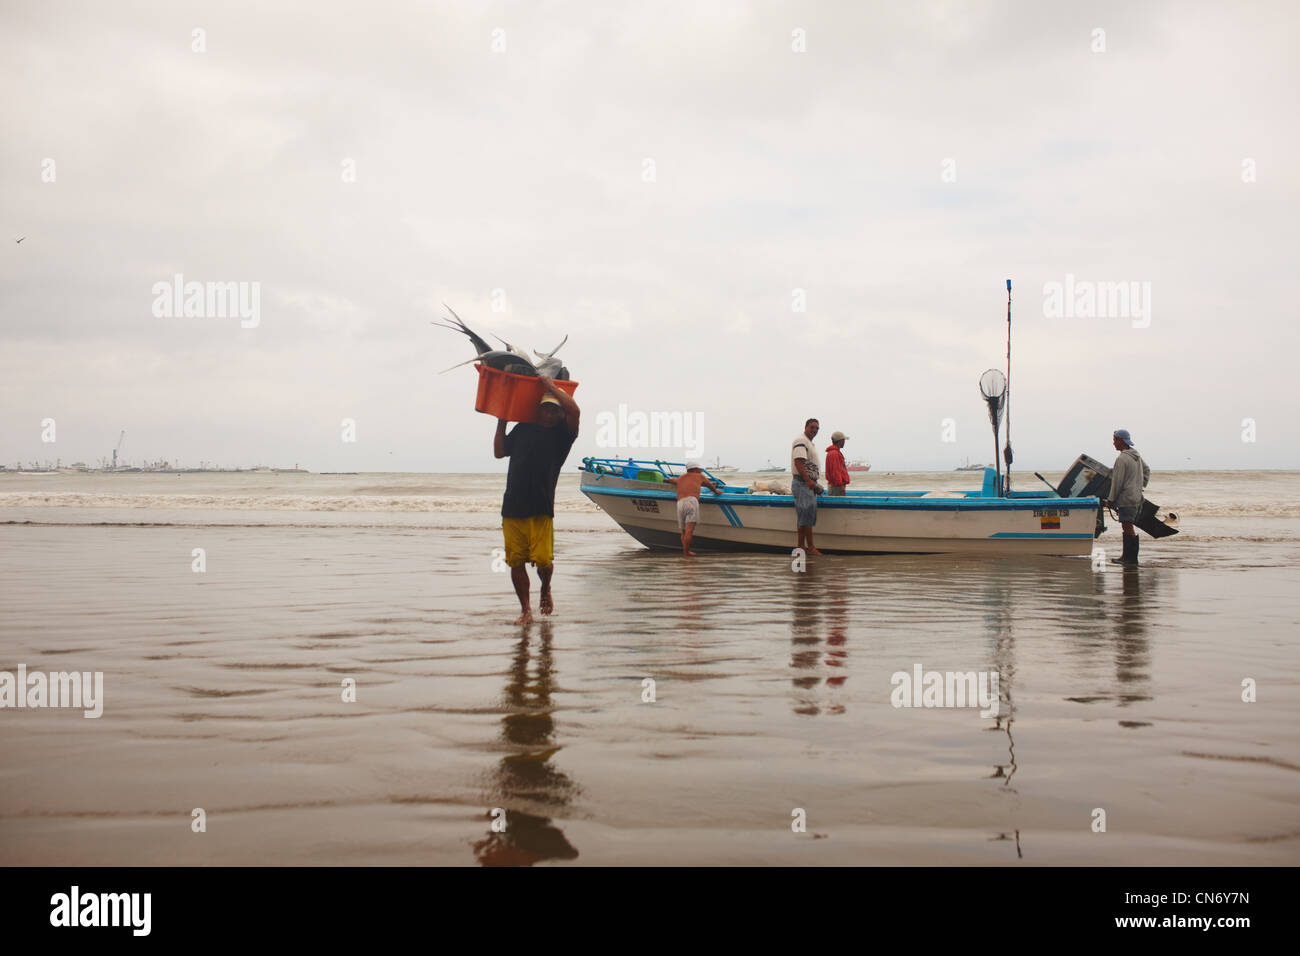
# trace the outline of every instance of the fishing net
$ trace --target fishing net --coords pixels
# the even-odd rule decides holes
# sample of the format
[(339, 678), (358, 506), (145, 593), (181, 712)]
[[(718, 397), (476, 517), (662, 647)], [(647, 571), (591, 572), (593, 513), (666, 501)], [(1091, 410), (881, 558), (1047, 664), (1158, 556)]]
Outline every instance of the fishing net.
[(990, 421), (996, 435), (1000, 426), (1006, 403), (1006, 378), (999, 369), (989, 369), (981, 376), (980, 387), (982, 395), (988, 406)]

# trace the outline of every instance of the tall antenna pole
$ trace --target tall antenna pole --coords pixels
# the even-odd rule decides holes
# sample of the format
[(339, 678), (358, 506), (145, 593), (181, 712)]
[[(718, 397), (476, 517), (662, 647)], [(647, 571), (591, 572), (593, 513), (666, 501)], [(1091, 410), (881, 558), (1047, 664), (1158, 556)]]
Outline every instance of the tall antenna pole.
[(1008, 298), (1007, 303), (1007, 408), (1006, 413), (1007, 423), (1006, 444), (1004, 450), (1004, 457), (1006, 465), (1004, 483), (1004, 496), (1009, 497), (1011, 490), (1011, 466), (1013, 459), (1011, 436), (1010, 396), (1011, 388), (1011, 295), (1012, 283), (1009, 277), (1006, 282)]

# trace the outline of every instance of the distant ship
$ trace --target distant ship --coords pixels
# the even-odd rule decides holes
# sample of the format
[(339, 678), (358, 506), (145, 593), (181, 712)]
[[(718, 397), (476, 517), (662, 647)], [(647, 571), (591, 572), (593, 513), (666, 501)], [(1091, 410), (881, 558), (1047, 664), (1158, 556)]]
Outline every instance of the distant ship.
[(871, 466), (869, 463), (861, 460), (855, 460), (847, 463), (847, 471), (852, 472), (866, 472), (870, 470)]
[(732, 465), (720, 465), (720, 458), (715, 458), (715, 464), (708, 469), (713, 473), (720, 474), (731, 474), (738, 473), (739, 469)]
[(994, 467), (981, 464), (971, 464), (968, 457), (961, 466), (959, 466), (954, 470), (959, 471), (982, 471), (987, 467)]
[(769, 458), (767, 467), (757, 469), (755, 473), (784, 473), (788, 470), (783, 467), (774, 465)]

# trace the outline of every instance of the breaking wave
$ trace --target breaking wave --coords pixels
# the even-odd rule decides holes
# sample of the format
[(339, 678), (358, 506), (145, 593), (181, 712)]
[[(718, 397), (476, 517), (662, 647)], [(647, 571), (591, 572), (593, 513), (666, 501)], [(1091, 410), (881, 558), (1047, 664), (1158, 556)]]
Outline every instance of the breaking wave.
[[(0, 508), (84, 508), (194, 510), (224, 510), (290, 512), (471, 513), (499, 513), (502, 499), (499, 491), (490, 495), (466, 496), (430, 495), (344, 495), (338, 496), (229, 494), (207, 495), (84, 493), (78, 492), (19, 492), (0, 494)], [(1162, 511), (1176, 511), (1182, 524), (1199, 517), (1239, 517), (1300, 518), (1300, 502), (1282, 500), (1269, 502), (1218, 502), (1189, 505), (1162, 505)], [(596, 511), (598, 507), (579, 494), (562, 492), (556, 496), (555, 508), (558, 513), (580, 513)]]
[[(335, 496), (271, 495), (229, 495), (115, 494), (66, 492), (50, 493), (27, 492), (0, 494), (0, 508), (95, 508), (151, 510), (216, 510), (312, 512), (455, 513), (498, 513), (502, 507), (500, 493), (489, 496), (357, 495)], [(557, 496), (556, 512), (577, 513), (598, 510), (584, 497), (573, 498)]]

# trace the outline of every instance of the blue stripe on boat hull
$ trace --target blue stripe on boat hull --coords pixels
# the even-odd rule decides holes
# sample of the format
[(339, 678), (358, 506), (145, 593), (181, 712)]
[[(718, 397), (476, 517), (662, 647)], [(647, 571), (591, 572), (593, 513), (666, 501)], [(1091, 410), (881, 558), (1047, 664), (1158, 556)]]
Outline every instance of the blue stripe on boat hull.
[[(789, 557), (794, 550), (793, 546), (772, 546), (729, 541), (714, 538), (702, 537), (697, 533), (692, 542), (693, 549), (697, 551), (714, 552), (783, 554)], [(651, 529), (620, 523), (620, 527), (641, 544), (653, 549), (681, 551), (681, 539), (678, 533)], [(888, 551), (858, 550), (843, 550), (819, 544), (819, 549), (828, 554), (863, 555), (879, 555), (899, 553)], [(913, 551), (906, 554), (939, 554), (943, 551)], [(795, 538), (792, 530), (790, 537)]]
[(1068, 533), (1047, 531), (1049, 532), (998, 532), (988, 537), (1002, 539), (1043, 539), (1054, 538), (1087, 539), (1093, 538), (1095, 534), (1087, 533)]

